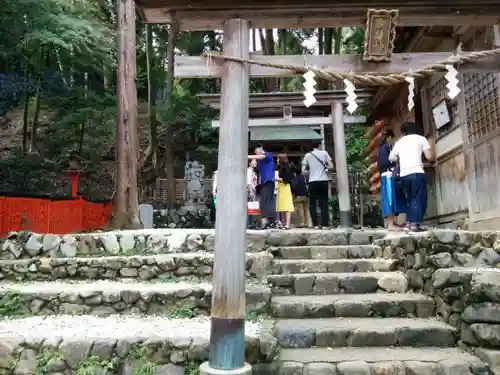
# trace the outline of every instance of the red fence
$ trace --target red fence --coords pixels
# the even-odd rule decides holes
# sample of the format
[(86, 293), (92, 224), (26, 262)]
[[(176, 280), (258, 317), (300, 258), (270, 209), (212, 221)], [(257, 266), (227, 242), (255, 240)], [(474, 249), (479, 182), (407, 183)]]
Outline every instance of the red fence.
[(95, 230), (105, 225), (110, 217), (112, 207), (110, 203), (93, 203), (80, 198), (69, 200), (52, 201), (48, 199), (32, 198), (0, 197), (0, 236), (6, 236), (10, 231), (29, 230), (40, 233), (48, 233), (61, 234)]

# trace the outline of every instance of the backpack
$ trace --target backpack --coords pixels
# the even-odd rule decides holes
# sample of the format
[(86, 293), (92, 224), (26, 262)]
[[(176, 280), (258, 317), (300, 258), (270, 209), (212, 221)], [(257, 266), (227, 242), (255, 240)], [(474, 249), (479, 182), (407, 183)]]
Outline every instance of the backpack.
[(293, 174), (289, 183), (290, 185), (292, 194), (295, 195), (298, 184), (298, 179), (296, 174)]

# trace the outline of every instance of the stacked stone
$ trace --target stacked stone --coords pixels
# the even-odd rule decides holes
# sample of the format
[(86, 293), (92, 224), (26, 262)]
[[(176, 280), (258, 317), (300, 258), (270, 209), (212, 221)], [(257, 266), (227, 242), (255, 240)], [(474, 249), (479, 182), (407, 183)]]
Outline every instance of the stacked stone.
[[(448, 323), (453, 317), (465, 315), (468, 304), (456, 312), (468, 289), (474, 290), (472, 275), (469, 279), (470, 288), (456, 289), (464, 280), (440, 275), (439, 271), (451, 271), (472, 257), (474, 264), (495, 264), (494, 257), (485, 257), (497, 248), (496, 234), (477, 234), (466, 232), (439, 231), (414, 237), (404, 235), (385, 239), (386, 232), (370, 230), (337, 230), (321, 231), (304, 229), (289, 231), (248, 231), (247, 236), (247, 287), (246, 360), (252, 364), (255, 375), (431, 375), (488, 375), (490, 369), (477, 357), (456, 347), (457, 340), (465, 334), (461, 324), (450, 325), (437, 319), (434, 296), (439, 297), (438, 315), (449, 304)], [(210, 281), (214, 259), (214, 230), (150, 230), (67, 235), (63, 236), (22, 232), (10, 235), (0, 246), (0, 316), (17, 315), (0, 321), (0, 374), (14, 375), (31, 374), (67, 375), (86, 374), (118, 375), (195, 373), (200, 361), (207, 360), (210, 325), (211, 286)], [(464, 319), (479, 345), (484, 338), (476, 335), (476, 324), (494, 324)], [(409, 292), (408, 286), (413, 270), (422, 277), (422, 283), (412, 285), (412, 289), (429, 294)], [(482, 292), (495, 302), (490, 288)]]
[(437, 313), (450, 324), (459, 328), (461, 343), (466, 346), (473, 349), (475, 354), (494, 369), (498, 367), (500, 363), (500, 318), (500, 269), (486, 268), (456, 268), (438, 270), (433, 277), (433, 284), (436, 296)]
[(428, 294), (433, 294), (432, 276), (436, 270), (445, 268), (477, 266), (481, 267), (496, 266), (500, 261), (500, 236), (495, 232), (476, 232), (445, 230), (436, 230), (410, 235), (394, 234), (374, 242), (382, 248), (382, 257), (396, 260), (397, 269), (407, 274), (410, 289), (417, 291), (422, 291)]
[(172, 229), (177, 228), (213, 228), (214, 224), (211, 220), (209, 207), (200, 208), (184, 206), (177, 209), (155, 209), (153, 212), (154, 228), (168, 228)]

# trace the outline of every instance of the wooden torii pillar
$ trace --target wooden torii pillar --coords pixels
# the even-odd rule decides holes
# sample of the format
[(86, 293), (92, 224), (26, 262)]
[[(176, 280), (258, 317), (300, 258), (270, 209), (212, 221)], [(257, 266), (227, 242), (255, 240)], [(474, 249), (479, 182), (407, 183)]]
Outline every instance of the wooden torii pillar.
[[(247, 64), (224, 61), (221, 82), (221, 110), (219, 136), (217, 203), (215, 238), (215, 258), (212, 282), (213, 286), (212, 298), (209, 361), (202, 364), (200, 368), (201, 375), (211, 375), (220, 374), (222, 369), (226, 373), (246, 375), (251, 374), (251, 366), (245, 362), (245, 316), (246, 306), (245, 283), (246, 241), (246, 218), (247, 208), (246, 181), (248, 137), (249, 91), (249, 68)], [(249, 59), (249, 46), (250, 24), (242, 19), (229, 19), (223, 25), (223, 49), (226, 54), (245, 59)]]
[(346, 149), (345, 139), (343, 103), (340, 101), (334, 101), (332, 104), (332, 121), (334, 137), (334, 145), (335, 161), (337, 184), (338, 201), (339, 207), (339, 220), (340, 227), (350, 227), (352, 223), (351, 206), (349, 190), (349, 184)]

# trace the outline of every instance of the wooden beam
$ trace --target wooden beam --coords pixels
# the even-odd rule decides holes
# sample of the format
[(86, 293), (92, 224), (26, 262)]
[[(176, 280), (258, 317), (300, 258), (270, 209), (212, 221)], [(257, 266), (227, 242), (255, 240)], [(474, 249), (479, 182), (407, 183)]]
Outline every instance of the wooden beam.
[[(260, 7), (255, 5), (238, 9), (235, 5), (225, 9), (215, 9), (211, 10), (206, 8), (192, 9), (181, 8), (170, 11), (168, 7), (148, 8), (143, 8), (147, 23), (156, 23), (161, 24), (178, 22), (181, 29), (189, 31), (200, 31), (221, 29), (224, 21), (231, 17), (241, 17), (251, 22), (253, 28), (305, 28), (365, 26), (367, 8), (373, 8), (373, 3), (359, 6), (343, 4), (335, 5), (330, 4), (326, 7), (310, 6), (304, 5), (300, 7), (290, 5), (286, 7), (275, 6), (270, 8), (265, 6)], [(399, 13), (398, 26), (450, 26), (459, 25), (482, 26), (495, 24), (500, 17), (500, 5), (489, 2), (480, 1), (479, 3), (471, 3), (461, 9), (452, 10), (448, 7), (443, 8), (430, 5), (415, 7), (398, 5)]]
[[(365, 62), (362, 55), (275, 55), (271, 56), (253, 55), (249, 59), (257, 61), (264, 61), (274, 64), (292, 65), (304, 67), (311, 66), (321, 69), (347, 73), (362, 73), (375, 72), (381, 74), (397, 73), (421, 69), (427, 66), (451, 57), (453, 53), (443, 52), (427, 52), (423, 53), (412, 53), (394, 54), (391, 62), (381, 63)], [(203, 56), (176, 56), (175, 63), (175, 78), (210, 78), (221, 77), (222, 71), (222, 60)], [(460, 65), (460, 72), (485, 72), (500, 71), (500, 54), (477, 62)], [(288, 70), (271, 68), (250, 64), (250, 73), (251, 77), (293, 77), (301, 74)]]
[[(289, 120), (285, 120), (282, 118), (263, 118), (249, 119), (248, 127), (258, 127), (281, 126), (308, 126), (328, 124), (332, 123), (332, 117), (331, 116), (327, 117), (308, 117), (302, 118), (296, 117)], [(366, 116), (352, 116), (344, 115), (344, 124), (361, 123), (366, 123)], [(212, 120), (212, 128), (218, 128), (220, 125), (220, 120)]]
[[(301, 108), (305, 108), (303, 103), (304, 97), (302, 92), (277, 92), (273, 93), (263, 93), (251, 94), (250, 97), (249, 109), (278, 108), (282, 115), (282, 106), (288, 105), (292, 106), (292, 109), (297, 107)], [(315, 97), (317, 101), (311, 108), (327, 107), (329, 113), (332, 101), (344, 101), (346, 97), (345, 91), (341, 90), (328, 90), (326, 91), (320, 91), (316, 92)], [(201, 94), (196, 96), (205, 104), (210, 106), (215, 109), (221, 110), (220, 94)], [(376, 90), (372, 89), (361, 89), (356, 91), (357, 99), (357, 103), (361, 105), (370, 101)]]

